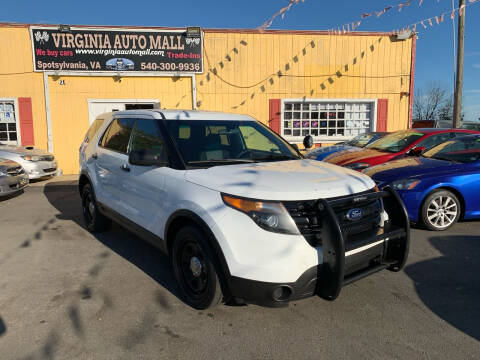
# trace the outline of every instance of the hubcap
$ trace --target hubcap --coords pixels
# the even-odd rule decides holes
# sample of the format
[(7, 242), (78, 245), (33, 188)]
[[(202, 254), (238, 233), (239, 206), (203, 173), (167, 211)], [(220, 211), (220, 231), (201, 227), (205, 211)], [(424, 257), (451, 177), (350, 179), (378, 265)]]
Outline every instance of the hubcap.
[(179, 257), (182, 275), (188, 288), (188, 292), (193, 296), (200, 296), (207, 290), (207, 273), (204, 261), (204, 256), (200, 247), (196, 241), (192, 240), (184, 244), (179, 254)]
[(457, 205), (455, 201), (452, 197), (448, 196), (439, 196), (432, 199), (427, 209), (427, 218), (431, 225), (438, 228), (445, 228), (449, 226), (454, 222), (456, 218), (458, 213), (458, 209)]
[(91, 200), (88, 204), (88, 209), (91, 216), (93, 217), (94, 213), (95, 207), (94, 203)]
[(190, 268), (192, 272), (193, 276), (198, 277), (201, 275), (202, 267), (202, 265), (200, 261), (197, 257), (192, 257), (190, 261)]

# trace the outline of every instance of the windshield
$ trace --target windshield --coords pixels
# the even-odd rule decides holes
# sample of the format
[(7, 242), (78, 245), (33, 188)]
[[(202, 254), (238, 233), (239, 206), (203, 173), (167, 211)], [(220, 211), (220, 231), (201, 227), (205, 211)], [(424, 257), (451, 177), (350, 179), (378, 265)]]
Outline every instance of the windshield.
[(424, 136), (424, 134), (419, 132), (411, 131), (402, 131), (390, 134), (366, 146), (366, 148), (389, 152), (393, 153), (402, 151), (417, 140)]
[(189, 120), (173, 120), (167, 122), (169, 132), (176, 143), (185, 163), (191, 166), (210, 166), (228, 163), (240, 163), (297, 159), (302, 158), (293, 147), (261, 123), (255, 121)]
[(473, 137), (466, 137), (455, 140), (448, 141), (441, 144), (424, 153), (423, 156), (428, 158), (451, 161), (455, 162), (468, 163), (478, 161), (480, 160), (480, 137), (477, 136)]
[(375, 135), (373, 134), (361, 134), (355, 137), (351, 140), (346, 143), (347, 145), (352, 146), (363, 148), (364, 147), (373, 139)]

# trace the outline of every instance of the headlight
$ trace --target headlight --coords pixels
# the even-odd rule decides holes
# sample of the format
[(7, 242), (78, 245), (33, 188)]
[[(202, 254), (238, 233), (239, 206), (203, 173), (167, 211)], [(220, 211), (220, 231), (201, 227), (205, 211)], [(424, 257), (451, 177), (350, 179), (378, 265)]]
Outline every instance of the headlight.
[(35, 162), (41, 161), (41, 157), (36, 155), (27, 155), (25, 156), (20, 156), (25, 160)]
[(402, 179), (404, 180), (399, 180), (395, 181), (390, 184), (393, 189), (398, 190), (410, 190), (416, 187), (420, 182), (420, 180), (414, 179)]
[(350, 169), (359, 171), (367, 168), (370, 167), (370, 164), (366, 163), (351, 163), (353, 164), (348, 164), (343, 167), (345, 167)]
[(230, 195), (222, 194), (222, 198), (225, 204), (248, 215), (255, 223), (265, 230), (278, 233), (298, 235), (300, 234), (295, 223), (281, 202), (268, 202), (251, 200), (235, 197)]

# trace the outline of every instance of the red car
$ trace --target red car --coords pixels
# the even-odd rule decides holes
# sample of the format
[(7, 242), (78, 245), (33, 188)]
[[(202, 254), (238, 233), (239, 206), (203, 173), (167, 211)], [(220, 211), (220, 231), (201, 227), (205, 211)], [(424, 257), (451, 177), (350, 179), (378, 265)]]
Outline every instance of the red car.
[(453, 138), (470, 134), (480, 134), (480, 132), (476, 131), (461, 129), (429, 129), (417, 129), (394, 132), (368, 145), (362, 149), (355, 151), (343, 151), (335, 153), (325, 158), (323, 161), (350, 168), (358, 171), (399, 158), (406, 155), (416, 156), (437, 145)]

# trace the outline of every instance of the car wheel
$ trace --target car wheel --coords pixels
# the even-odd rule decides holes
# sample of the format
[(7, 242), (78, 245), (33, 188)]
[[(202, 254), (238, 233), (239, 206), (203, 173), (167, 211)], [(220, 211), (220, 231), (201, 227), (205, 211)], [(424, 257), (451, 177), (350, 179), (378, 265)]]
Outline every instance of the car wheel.
[(98, 208), (92, 188), (90, 184), (86, 184), (83, 188), (82, 193), (82, 208), (85, 224), (88, 230), (93, 233), (97, 232), (101, 232), (109, 229), (111, 225), (111, 220), (99, 212)]
[(205, 235), (195, 227), (188, 226), (183, 228), (176, 234), (173, 245), (172, 254), (173, 269), (185, 302), (194, 308), (199, 310), (203, 310), (214, 307), (220, 303), (222, 299), (222, 291), (218, 275), (215, 267), (211, 260), (211, 252), (207, 252), (207, 241)]
[(436, 231), (442, 231), (447, 229), (454, 225), (459, 219), (461, 212), (461, 204), (457, 197), (451, 192), (447, 190), (439, 190), (430, 194), (425, 200), (422, 207), (422, 219), (423, 223), (428, 229)]

